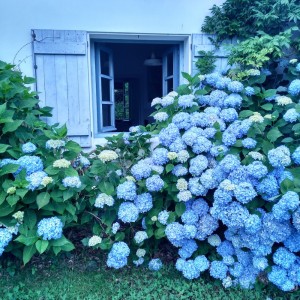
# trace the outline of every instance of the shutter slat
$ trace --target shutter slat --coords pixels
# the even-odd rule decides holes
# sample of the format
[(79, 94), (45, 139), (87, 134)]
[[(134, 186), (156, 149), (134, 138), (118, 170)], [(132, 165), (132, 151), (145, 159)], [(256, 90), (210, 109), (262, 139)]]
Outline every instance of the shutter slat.
[(38, 96), (41, 100), (40, 105), (53, 107), (52, 117), (47, 119), (48, 124), (58, 123), (62, 124), (66, 123), (68, 130), (68, 135), (71, 139), (80, 143), (82, 147), (91, 147), (91, 136), (89, 86), (87, 51), (86, 32), (82, 31), (58, 30), (33, 30), (36, 36), (33, 46), (33, 50), (37, 67), (36, 71), (37, 85), (37, 91), (42, 93)]

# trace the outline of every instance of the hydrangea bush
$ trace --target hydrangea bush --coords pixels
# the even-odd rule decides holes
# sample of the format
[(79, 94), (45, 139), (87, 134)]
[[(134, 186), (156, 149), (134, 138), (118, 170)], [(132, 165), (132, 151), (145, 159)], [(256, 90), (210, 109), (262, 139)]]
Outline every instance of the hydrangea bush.
[[(103, 236), (108, 235), (113, 246), (109, 253), (107, 265), (119, 269), (131, 260), (136, 266), (148, 263), (151, 270), (158, 270), (161, 266), (160, 254), (155, 251), (159, 243), (170, 242), (178, 252), (176, 267), (187, 279), (198, 279), (204, 271), (213, 278), (220, 280), (225, 288), (238, 285), (244, 288), (252, 288), (258, 278), (264, 278), (284, 291), (291, 291), (300, 284), (300, 265), (298, 256), (300, 236), (299, 231), (299, 195), (300, 187), (299, 176), (300, 150), (298, 138), (300, 108), (297, 100), (300, 93), (297, 79), (292, 80), (287, 89), (263, 90), (262, 78), (259, 71), (242, 83), (216, 73), (194, 77), (184, 74), (190, 83), (180, 87), (178, 92), (172, 92), (162, 98), (155, 98), (152, 103), (156, 110), (153, 114), (156, 126), (153, 131), (160, 143), (149, 156), (136, 161), (121, 177), (115, 193), (109, 194), (114, 197), (101, 205), (100, 214), (103, 207), (112, 206), (116, 213), (111, 217), (112, 227), (108, 226)], [(120, 253), (115, 250), (122, 239), (128, 247), (118, 246)], [(118, 230), (111, 230), (118, 223)]]
[(171, 247), (176, 268), (186, 279), (197, 279), (204, 273), (221, 282), (225, 288), (238, 285), (244, 288), (252, 288), (258, 279), (272, 283), (284, 291), (291, 291), (300, 284), (300, 261), (297, 255), (300, 250), (300, 209), (299, 205), (300, 177), (300, 148), (299, 144), (300, 122), (300, 108), (298, 102), (300, 92), (299, 69), (294, 61), (287, 74), (287, 86), (265, 90), (266, 75), (257, 70), (242, 83), (216, 73), (191, 77), (184, 73), (188, 83), (179, 87), (178, 91), (152, 101), (154, 124), (132, 127), (129, 132), (108, 139), (107, 145), (87, 154), (83, 153), (79, 145), (66, 139), (67, 128), (49, 126), (42, 122), (36, 127), (25, 126), (29, 132), (38, 131), (34, 139), (29, 136), (10, 144), (6, 144), (1, 154), (0, 229), (0, 253), (10, 252), (28, 262), (34, 254), (51, 250), (55, 253), (72, 250), (74, 246), (63, 234), (73, 226), (90, 228), (90, 234), (81, 241), (86, 246), (108, 251), (107, 266), (118, 269), (132, 263), (136, 266), (146, 265), (152, 271), (160, 270), (165, 259), (162, 250), (167, 243)]

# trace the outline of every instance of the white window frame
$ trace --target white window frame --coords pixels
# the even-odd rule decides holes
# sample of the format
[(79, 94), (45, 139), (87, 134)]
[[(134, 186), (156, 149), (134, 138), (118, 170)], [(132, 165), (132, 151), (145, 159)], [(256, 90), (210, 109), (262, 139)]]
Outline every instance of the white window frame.
[(191, 34), (160, 34), (128, 33), (118, 33), (96, 32), (88, 32), (88, 41), (90, 46), (89, 57), (89, 63), (91, 72), (90, 74), (91, 78), (90, 82), (91, 100), (91, 108), (92, 106), (91, 117), (93, 126), (92, 135), (93, 145), (103, 144), (106, 142), (105, 137), (116, 135), (121, 132), (97, 132), (97, 122), (98, 118), (97, 113), (97, 105), (96, 101), (97, 97), (96, 84), (95, 51), (95, 44), (100, 42), (111, 42), (138, 43), (159, 43), (170, 42), (170, 44), (179, 43), (179, 85), (186, 82), (184, 78), (181, 76), (181, 72), (191, 73), (192, 67), (191, 38)]

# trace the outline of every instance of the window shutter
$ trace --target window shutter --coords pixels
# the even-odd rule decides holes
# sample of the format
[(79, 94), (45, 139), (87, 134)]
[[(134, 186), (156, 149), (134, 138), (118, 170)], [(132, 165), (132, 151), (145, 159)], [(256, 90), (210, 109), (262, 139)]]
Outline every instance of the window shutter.
[(33, 29), (32, 34), (34, 39), (33, 44), (33, 50), (35, 65), (35, 74), (37, 82), (36, 89), (40, 94), (41, 106), (49, 106), (53, 107), (53, 117), (47, 119), (48, 124), (58, 123), (62, 124), (66, 123), (68, 130), (68, 136), (73, 140), (77, 142), (83, 147), (91, 147), (91, 129), (90, 110), (89, 87), (88, 58), (87, 60), (87, 36), (85, 31), (51, 30), (47, 30)]
[[(192, 73), (195, 74), (197, 73), (197, 69), (195, 64), (197, 60), (200, 56), (198, 52), (199, 51), (210, 51), (215, 50), (215, 48), (212, 44), (209, 38), (214, 38), (214, 36), (213, 35), (203, 34), (193, 34), (192, 37)], [(228, 68), (228, 62), (227, 58), (229, 53), (225, 48), (221, 46), (220, 48), (215, 51), (215, 55), (217, 59), (215, 65), (216, 63), (216, 70), (214, 71), (222, 72), (227, 70)], [(233, 42), (231, 41), (227, 41), (229, 42), (224, 42), (224, 44), (230, 44)]]

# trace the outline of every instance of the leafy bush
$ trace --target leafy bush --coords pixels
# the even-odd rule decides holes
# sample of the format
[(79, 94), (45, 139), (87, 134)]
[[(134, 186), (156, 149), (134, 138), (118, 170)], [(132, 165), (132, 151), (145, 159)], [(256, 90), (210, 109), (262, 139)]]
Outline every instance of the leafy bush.
[(206, 51), (200, 50), (202, 51), (198, 51), (198, 55), (200, 56), (197, 60), (195, 64), (200, 74), (207, 74), (211, 73), (215, 70), (216, 66), (215, 64), (216, 62), (216, 58), (213, 51)]
[[(102, 207), (110, 206), (115, 208), (112, 230), (116, 237), (108, 256), (107, 266), (118, 269), (126, 265), (129, 258), (136, 266), (149, 261), (149, 269), (158, 270), (161, 264), (158, 242), (165, 243), (167, 239), (178, 251), (179, 256), (175, 267), (188, 279), (198, 278), (206, 269), (214, 279), (221, 279), (224, 288), (238, 284), (245, 288), (251, 288), (259, 277), (269, 281), (284, 291), (293, 290), (299, 283), (295, 275), (300, 269), (296, 254), (300, 249), (298, 245), (299, 186), (299, 147), (295, 141), (299, 124), (300, 108), (294, 101), (300, 93), (299, 81), (295, 78), (288, 86), (289, 95), (281, 90), (272, 105), (268, 102), (274, 94), (274, 90), (264, 90), (260, 86), (267, 77), (263, 75), (250, 77), (253, 87), (246, 87), (241, 83), (214, 73), (197, 79), (184, 75), (193, 83), (181, 90), (195, 93), (177, 95), (175, 91), (162, 98), (155, 98), (151, 104), (157, 108), (154, 116), (160, 144), (149, 157), (138, 161), (120, 181), (113, 200), (102, 194), (96, 199), (95, 206)], [(248, 108), (238, 112), (242, 105)], [(296, 135), (289, 135), (292, 128)], [(98, 248), (102, 246), (99, 238)], [(87, 240), (85, 244), (94, 245)]]
[(75, 246), (62, 235), (62, 224), (67, 227), (77, 221), (77, 209), (80, 205), (78, 201), (80, 188), (67, 188), (61, 181), (68, 176), (78, 176), (78, 172), (72, 167), (70, 161), (76, 159), (81, 149), (75, 142), (63, 140), (67, 132), (66, 127), (49, 126), (39, 118), (50, 116), (51, 108), (47, 107), (39, 108), (36, 96), (26, 85), (35, 82), (33, 78), (22, 77), (21, 73), (13, 69), (12, 65), (0, 61), (0, 122), (1, 126), (0, 147), (1, 152), (0, 189), (0, 220), (1, 224), (0, 253), (4, 251), (12, 253), (27, 263), (36, 252), (41, 253), (50, 249), (55, 253), (72, 250)]

